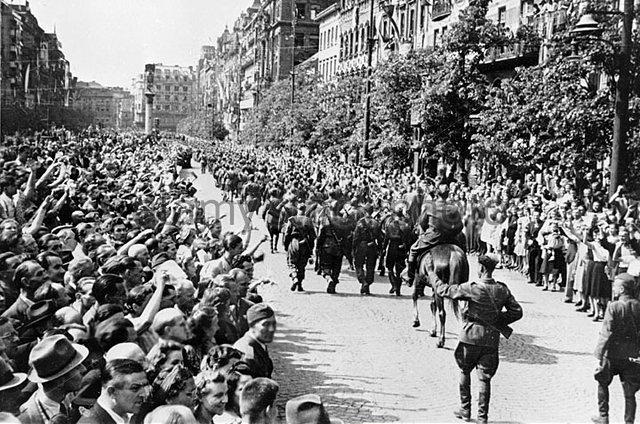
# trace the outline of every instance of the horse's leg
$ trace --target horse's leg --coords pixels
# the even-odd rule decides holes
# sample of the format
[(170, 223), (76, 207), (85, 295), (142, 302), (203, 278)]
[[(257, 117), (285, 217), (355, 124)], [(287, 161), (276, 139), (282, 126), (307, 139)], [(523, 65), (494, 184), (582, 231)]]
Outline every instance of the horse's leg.
[(443, 348), (445, 344), (445, 330), (446, 314), (444, 298), (438, 296), (437, 304), (438, 308), (438, 312), (440, 321), (440, 338), (437, 344), (437, 348)]
[(412, 297), (414, 312), (414, 318), (413, 327), (415, 328), (420, 326), (419, 314), (418, 307), (418, 298), (419, 298), (416, 294), (414, 289), (414, 293)]
[(430, 302), (430, 307), (432, 315), (433, 321), (433, 328), (430, 334), (431, 337), (436, 337), (437, 335), (437, 314), (438, 310), (436, 302), (435, 295)]

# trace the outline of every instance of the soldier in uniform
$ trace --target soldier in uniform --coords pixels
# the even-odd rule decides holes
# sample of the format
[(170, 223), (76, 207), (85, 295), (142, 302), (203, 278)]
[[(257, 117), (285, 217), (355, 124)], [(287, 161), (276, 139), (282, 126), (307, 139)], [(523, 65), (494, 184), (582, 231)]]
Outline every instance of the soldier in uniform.
[[(295, 216), (297, 213), (297, 208), (295, 203), (296, 197), (292, 193), (288, 193), (284, 195), (284, 199), (278, 207), (280, 209), (280, 213), (278, 221), (278, 226), (280, 229), (280, 231), (283, 231), (286, 223), (288, 222), (289, 218)], [(274, 244), (274, 249), (277, 248), (277, 242), (275, 246)]]
[(251, 223), (253, 215), (259, 209), (261, 201), (261, 190), (259, 185), (255, 181), (255, 176), (251, 174), (247, 176), (247, 183), (243, 186), (242, 197), (245, 202), (247, 206), (248, 218)]
[(458, 418), (470, 422), (471, 412), (471, 370), (477, 369), (480, 387), (479, 394), (477, 423), (483, 424), (487, 422), (488, 416), (492, 378), (496, 373), (499, 362), (499, 345), (500, 333), (507, 338), (513, 333), (510, 324), (522, 318), (522, 309), (505, 284), (494, 280), (492, 277), (497, 261), (488, 256), (484, 255), (478, 258), (480, 269), (479, 273), (480, 281), (449, 285), (441, 280), (446, 276), (436, 274), (432, 263), (428, 263), (429, 280), (433, 282), (435, 291), (441, 296), (456, 300), (467, 301), (467, 306), (462, 311), (463, 324), (459, 338), (459, 342), (454, 354), (457, 363), (461, 371), (459, 384), (461, 408), (453, 413)]
[(405, 262), (407, 258), (410, 247), (414, 237), (413, 232), (402, 206), (398, 206), (388, 221), (384, 229), (383, 254), (386, 258), (385, 263), (391, 285), (390, 294), (401, 295), (401, 289), (402, 281), (400, 276), (405, 267)]
[(407, 269), (406, 280), (409, 285), (413, 284), (418, 264), (419, 258), (433, 247), (437, 245), (450, 243), (458, 245), (463, 251), (466, 251), (466, 240), (462, 232), (463, 228), (462, 218), (460, 212), (455, 204), (446, 202), (449, 193), (447, 184), (441, 183), (438, 188), (437, 199), (424, 204), (422, 214), (419, 220), (419, 227), (422, 232), (417, 240), (411, 247), (407, 263)]
[[(636, 297), (636, 281), (631, 275), (624, 273), (615, 277), (612, 290), (614, 300), (607, 307), (596, 348), (595, 355), (599, 362), (595, 375), (598, 384), (597, 399), (598, 397), (599, 416), (592, 419), (596, 423), (609, 424), (609, 387), (615, 375), (619, 376), (622, 386), (625, 400), (624, 423), (633, 423), (635, 419), (636, 405), (635, 395), (640, 388), (640, 366), (637, 362), (640, 351), (640, 302)], [(637, 360), (632, 363), (630, 359)]]
[(264, 206), (262, 214), (262, 219), (265, 220), (268, 232), (271, 238), (270, 241), (271, 253), (276, 252), (281, 229), (280, 224), (280, 216), (282, 208), (282, 201), (279, 197), (279, 192), (275, 187), (269, 191), (269, 197)]
[(303, 203), (298, 206), (298, 212), (296, 216), (290, 217), (286, 225), (285, 233), (283, 241), (284, 246), (287, 251), (287, 262), (290, 269), (290, 276), (293, 283), (290, 290), (303, 291), (302, 283), (305, 276), (305, 268), (312, 254), (316, 235), (311, 219), (305, 215), (306, 207)]
[(373, 282), (378, 251), (378, 245), (381, 244), (381, 237), (380, 225), (377, 220), (371, 217), (373, 211), (373, 207), (370, 203), (361, 208), (364, 215), (357, 221), (353, 235), (352, 245), (355, 270), (357, 278), (361, 285), (360, 294), (370, 295), (370, 286)]
[(344, 253), (348, 247), (346, 244), (351, 231), (344, 218), (339, 215), (340, 208), (338, 202), (334, 201), (329, 209), (328, 213), (319, 229), (316, 247), (316, 255), (319, 260), (319, 272), (328, 283), (327, 289), (327, 293), (336, 294), (336, 287), (339, 282), (339, 276), (342, 265), (342, 260)]

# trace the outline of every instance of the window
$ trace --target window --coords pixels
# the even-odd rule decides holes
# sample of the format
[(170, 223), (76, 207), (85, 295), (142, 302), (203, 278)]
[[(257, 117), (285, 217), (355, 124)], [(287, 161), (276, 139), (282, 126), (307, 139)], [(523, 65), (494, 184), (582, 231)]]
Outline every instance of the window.
[(305, 19), (307, 18), (306, 11), (306, 4), (298, 3), (296, 3), (296, 17), (299, 19)]
[(169, 95), (165, 95), (164, 97), (165, 101), (170, 101), (170, 97)]
[(411, 35), (412, 36), (414, 32), (415, 12), (413, 9), (410, 12), (410, 19), (408, 27), (409, 27), (409, 35)]
[(174, 86), (174, 91), (177, 92), (178, 92), (180, 87), (178, 86)]
[(405, 14), (403, 13), (401, 13), (400, 18), (400, 34), (401, 36), (404, 34), (405, 30)]
[(183, 91), (186, 92), (188, 91), (188, 86), (183, 86)]
[(422, 5), (421, 7), (420, 18), (420, 28), (424, 28), (425, 23), (426, 9), (426, 5)]
[(170, 87), (171, 89), (170, 85), (165, 85), (165, 91), (170, 91)]
[(499, 27), (504, 27), (505, 23), (506, 15), (506, 6), (503, 6), (498, 8), (498, 22), (497, 22)]
[(295, 47), (303, 47), (304, 45), (304, 34), (298, 33), (295, 36)]
[(434, 47), (437, 47), (438, 45), (439, 40), (438, 39), (439, 35), (439, 31), (437, 28), (434, 32), (433, 43)]

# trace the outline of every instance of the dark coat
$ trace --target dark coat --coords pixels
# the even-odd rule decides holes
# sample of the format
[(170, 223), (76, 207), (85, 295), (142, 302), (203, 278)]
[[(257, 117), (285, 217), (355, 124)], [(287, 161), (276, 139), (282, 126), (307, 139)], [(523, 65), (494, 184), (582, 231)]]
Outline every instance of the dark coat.
[(638, 357), (640, 345), (640, 335), (638, 331), (640, 328), (640, 301), (636, 299), (623, 295), (616, 301), (610, 302), (606, 310), (601, 330), (595, 351), (595, 355), (600, 361), (604, 357), (611, 359), (622, 359), (626, 361), (629, 357)]
[(78, 424), (116, 424), (112, 417), (97, 403), (89, 410), (88, 416), (83, 416), (78, 422)]
[(251, 370), (251, 374), (253, 378), (264, 377), (271, 378), (273, 370), (273, 364), (267, 351), (248, 333), (247, 333), (237, 341), (233, 346), (244, 353), (244, 361), (248, 363)]

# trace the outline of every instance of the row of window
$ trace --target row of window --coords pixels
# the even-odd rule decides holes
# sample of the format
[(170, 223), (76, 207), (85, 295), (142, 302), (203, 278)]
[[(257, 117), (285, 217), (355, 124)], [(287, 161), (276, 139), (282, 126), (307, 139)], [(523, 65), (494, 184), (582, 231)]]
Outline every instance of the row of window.
[(338, 26), (336, 25), (327, 30), (320, 32), (320, 50), (324, 50), (333, 46), (337, 44), (338, 36)]
[[(190, 87), (188, 86), (180, 86), (176, 85), (172, 87), (174, 92), (178, 92), (181, 90), (184, 92), (188, 92)], [(172, 85), (164, 85), (164, 91), (172, 91), (171, 89)], [(159, 85), (155, 85), (157, 91), (162, 91), (163, 86)]]
[(338, 61), (337, 57), (333, 57), (320, 61), (319, 66), (320, 75), (322, 76), (323, 80), (327, 81), (331, 80), (337, 71), (337, 67)]

